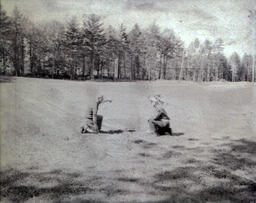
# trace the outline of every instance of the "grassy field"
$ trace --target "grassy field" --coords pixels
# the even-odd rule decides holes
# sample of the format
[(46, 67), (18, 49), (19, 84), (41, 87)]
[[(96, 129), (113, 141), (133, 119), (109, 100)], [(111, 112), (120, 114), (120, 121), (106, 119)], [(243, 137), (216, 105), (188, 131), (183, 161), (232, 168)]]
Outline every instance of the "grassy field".
[[(0, 84), (1, 152), (1, 176), (0, 181), (1, 191), (0, 196), (2, 202), (84, 202), (88, 201), (105, 202), (256, 202), (256, 87), (246, 83), (196, 83), (171, 81), (106, 83), (68, 81), (26, 78), (13, 78), (12, 80), (2, 79)], [(147, 132), (148, 127), (147, 120), (153, 112), (147, 97), (154, 94), (161, 94), (168, 104), (165, 108), (170, 115), (174, 136), (165, 136), (157, 137)], [(85, 110), (93, 97), (101, 94), (113, 99), (113, 103), (102, 106), (99, 113), (104, 116), (103, 127), (104, 133), (98, 135), (88, 134), (80, 134), (80, 127), (83, 123)], [(129, 133), (127, 129), (136, 131)]]

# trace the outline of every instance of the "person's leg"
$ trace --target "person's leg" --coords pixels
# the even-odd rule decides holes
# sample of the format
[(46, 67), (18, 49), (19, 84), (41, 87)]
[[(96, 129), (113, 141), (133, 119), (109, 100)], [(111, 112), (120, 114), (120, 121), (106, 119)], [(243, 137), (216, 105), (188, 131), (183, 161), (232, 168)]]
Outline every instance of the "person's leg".
[(101, 115), (97, 115), (97, 122), (99, 132), (101, 129), (103, 118), (103, 116)]
[(150, 131), (155, 132), (156, 128), (155, 129), (155, 124), (153, 123), (153, 119), (150, 119), (148, 120)]
[(170, 127), (169, 121), (163, 129), (163, 133), (168, 135), (172, 135), (172, 129)]
[(154, 126), (155, 130), (158, 135), (163, 135), (167, 134), (172, 135), (172, 129), (170, 127), (169, 121), (165, 120), (157, 121), (153, 120), (152, 123)]
[(90, 119), (89, 118), (86, 122), (85, 126), (83, 126), (81, 131), (83, 132), (81, 133), (95, 133), (96, 132), (96, 128), (92, 120)]
[(168, 134), (172, 136), (172, 128), (168, 127), (168, 131), (166, 132), (170, 133)]
[(150, 130), (151, 128), (152, 132), (156, 133), (158, 136), (161, 135), (161, 128), (162, 124), (161, 121), (158, 121), (151, 119), (147, 122), (149, 122)]
[(85, 133), (85, 129), (83, 125), (81, 128), (81, 133)]

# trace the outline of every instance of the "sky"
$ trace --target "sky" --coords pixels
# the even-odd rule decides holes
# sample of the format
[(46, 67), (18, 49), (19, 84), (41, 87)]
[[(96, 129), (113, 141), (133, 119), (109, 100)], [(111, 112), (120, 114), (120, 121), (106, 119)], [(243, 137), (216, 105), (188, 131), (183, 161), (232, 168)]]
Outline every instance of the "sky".
[(241, 56), (245, 53), (251, 54), (255, 49), (252, 31), (252, 23), (249, 17), (249, 10), (256, 9), (256, 0), (1, 0), (2, 6), (10, 16), (14, 7), (17, 6), (28, 17), (35, 23), (44, 22), (54, 20), (65, 22), (73, 16), (77, 16), (77, 19), (82, 22), (84, 14), (93, 14), (101, 15), (105, 26), (111, 25), (116, 28), (119, 28), (122, 22), (129, 30), (136, 22), (140, 27), (145, 28), (154, 22), (162, 29), (173, 29), (176, 34), (184, 41), (186, 46), (197, 37), (202, 43), (206, 38), (213, 41), (218, 38), (224, 39), (224, 51), (225, 55), (230, 56), (233, 52), (237, 52)]

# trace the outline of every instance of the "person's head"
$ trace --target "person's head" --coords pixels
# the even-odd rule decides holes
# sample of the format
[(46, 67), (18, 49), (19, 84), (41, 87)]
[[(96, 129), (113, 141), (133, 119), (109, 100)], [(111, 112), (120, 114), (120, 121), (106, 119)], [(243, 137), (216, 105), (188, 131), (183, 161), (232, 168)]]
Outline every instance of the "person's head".
[(99, 98), (98, 96), (98, 102), (100, 103), (104, 101), (104, 96), (100, 96)]
[(164, 103), (161, 99), (161, 96), (160, 95), (157, 95), (150, 97), (150, 101), (152, 106), (154, 107), (158, 107)]

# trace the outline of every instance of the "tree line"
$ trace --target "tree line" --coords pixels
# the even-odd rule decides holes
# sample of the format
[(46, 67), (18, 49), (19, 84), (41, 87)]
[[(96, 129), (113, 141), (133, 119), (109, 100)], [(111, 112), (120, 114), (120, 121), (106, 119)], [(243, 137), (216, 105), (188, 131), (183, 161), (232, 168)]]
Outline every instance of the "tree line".
[(13, 10), (13, 14), (8, 16), (0, 3), (0, 68), (1, 74), (6, 75), (57, 78), (64, 78), (74, 80), (79, 80), (101, 78), (105, 78), (125, 80), (148, 80), (163, 79), (203, 81), (216, 81), (220, 80), (235, 81), (252, 81), (252, 71), (253, 57), (245, 53), (242, 58), (235, 52), (228, 58), (223, 54), (224, 44), (223, 39), (218, 39), (213, 42), (208, 39), (201, 43), (197, 38), (186, 48), (184, 42), (177, 36), (173, 30), (167, 29), (162, 31), (154, 22), (147, 29), (141, 29), (137, 23), (129, 32), (123, 23), (120, 28), (116, 29), (110, 25), (106, 29), (101, 21), (101, 17), (94, 14), (84, 16), (81, 26), (75, 16), (66, 23), (54, 21), (38, 24), (31, 22), (17, 7)]

